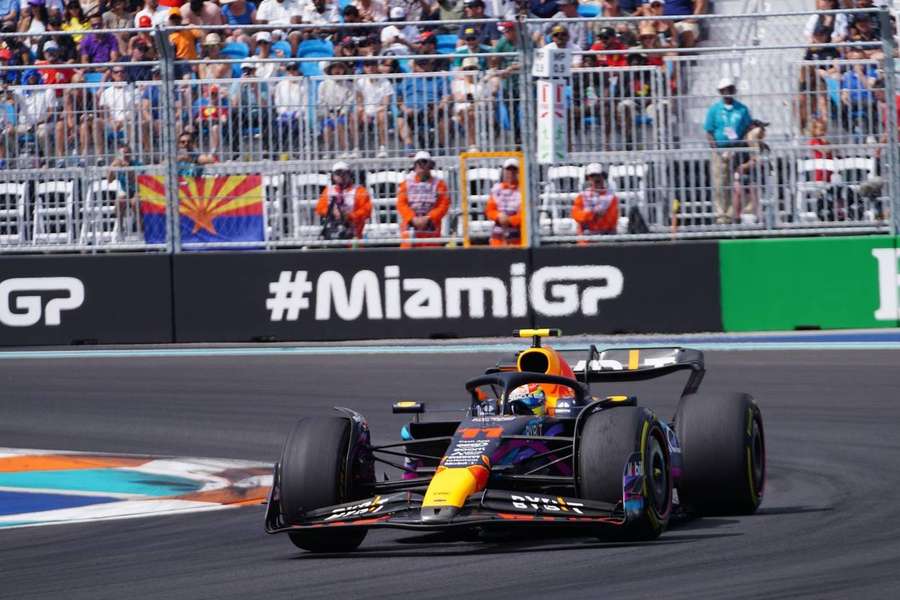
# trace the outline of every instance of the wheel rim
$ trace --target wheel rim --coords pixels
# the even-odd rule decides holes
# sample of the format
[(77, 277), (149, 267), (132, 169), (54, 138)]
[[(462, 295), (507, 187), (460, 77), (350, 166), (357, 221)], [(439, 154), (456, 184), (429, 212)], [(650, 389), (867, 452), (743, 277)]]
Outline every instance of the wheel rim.
[(648, 467), (645, 474), (650, 498), (658, 513), (663, 513), (668, 505), (669, 485), (669, 475), (665, 453), (656, 434), (650, 436), (647, 453), (648, 458), (647, 463)]
[(765, 466), (765, 452), (763, 439), (758, 419), (754, 418), (752, 420), (750, 443), (751, 470), (753, 481), (754, 489), (757, 494), (761, 494), (764, 482)]

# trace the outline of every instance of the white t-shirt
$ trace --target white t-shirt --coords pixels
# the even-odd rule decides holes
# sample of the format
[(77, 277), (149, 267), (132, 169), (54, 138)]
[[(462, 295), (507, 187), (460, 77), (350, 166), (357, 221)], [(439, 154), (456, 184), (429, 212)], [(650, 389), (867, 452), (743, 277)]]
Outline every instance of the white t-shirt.
[(279, 115), (293, 113), (298, 113), (298, 117), (304, 115), (307, 107), (307, 95), (305, 83), (301, 79), (287, 78), (282, 78), (275, 87), (274, 94), (274, 104)]
[(324, 13), (319, 13), (316, 9), (315, 4), (312, 0), (308, 0), (303, 6), (302, 11), (302, 19), (305, 24), (326, 25), (340, 22), (340, 16), (338, 12), (339, 8), (336, 2), (326, 3)]
[(320, 109), (327, 111), (340, 111), (344, 113), (349, 113), (355, 98), (353, 82), (347, 79), (340, 80), (334, 79), (325, 79), (320, 86), (318, 90), (318, 101)]
[(285, 0), (281, 3), (276, 0), (263, 0), (257, 10), (257, 20), (264, 21), (269, 24), (286, 25), (290, 24), (293, 17), (302, 17), (303, 10), (298, 0)]
[(52, 89), (40, 90), (29, 93), (21, 92), (16, 92), (17, 103), (19, 108), (18, 117), (18, 124), (32, 126), (42, 123), (48, 118), (51, 110), (56, 105), (56, 96)]
[(151, 11), (145, 8), (136, 13), (134, 19), (134, 27), (138, 28), (141, 17), (145, 16), (150, 17), (152, 26), (161, 26), (166, 24), (170, 9), (170, 7), (162, 6), (158, 6), (155, 11)]
[(356, 90), (361, 94), (365, 113), (368, 116), (375, 116), (377, 112), (385, 103), (385, 99), (389, 98), (394, 95), (394, 90), (389, 79), (366, 76), (356, 80), (355, 84)]
[(100, 98), (99, 105), (109, 111), (110, 117), (113, 121), (126, 121), (133, 118), (137, 100), (133, 86), (129, 85), (114, 85), (102, 90)]

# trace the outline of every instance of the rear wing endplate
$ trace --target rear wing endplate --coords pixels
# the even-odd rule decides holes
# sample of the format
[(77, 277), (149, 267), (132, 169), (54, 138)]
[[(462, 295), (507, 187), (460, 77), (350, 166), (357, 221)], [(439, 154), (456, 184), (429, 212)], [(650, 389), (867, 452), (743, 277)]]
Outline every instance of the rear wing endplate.
[(576, 378), (588, 385), (594, 382), (627, 381), (640, 381), (652, 379), (683, 370), (690, 370), (691, 373), (682, 394), (695, 393), (699, 387), (705, 374), (703, 351), (678, 347), (599, 350), (592, 344), (588, 352), (588, 358), (580, 360), (572, 367)]

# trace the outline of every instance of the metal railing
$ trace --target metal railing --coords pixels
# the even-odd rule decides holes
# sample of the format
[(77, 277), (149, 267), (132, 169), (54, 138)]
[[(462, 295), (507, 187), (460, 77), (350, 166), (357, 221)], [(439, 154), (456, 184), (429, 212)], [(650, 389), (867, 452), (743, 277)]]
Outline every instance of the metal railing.
[[(465, 208), (481, 222), (490, 185), (499, 179), (499, 161), (487, 161), (461, 191), (459, 153), (533, 150), (535, 137), (534, 81), (528, 73), (534, 34), (548, 22), (523, 19), (515, 24), (523, 42), (517, 52), (497, 53), (481, 48), (471, 54), (426, 54), (332, 57), (302, 49), (321, 45), (312, 26), (295, 26), (299, 40), (286, 33), (278, 50), (266, 56), (251, 56), (252, 37), (243, 36), (196, 59), (178, 60), (169, 37), (176, 29), (122, 30), (152, 39), (157, 58), (121, 63), (10, 65), (4, 71), (19, 80), (3, 89), (0, 122), (0, 252), (141, 250), (174, 251), (199, 247), (317, 247), (349, 244), (322, 238), (322, 221), (315, 208), (334, 161), (347, 160), (372, 199), (372, 213), (354, 246), (395, 245), (401, 241), (395, 195), (416, 151), (429, 150), (449, 190), (452, 205), (440, 229), (440, 243), (463, 245), (460, 216)], [(540, 165), (527, 153), (531, 205), (542, 244), (585, 241), (572, 215), (572, 201), (585, 185), (584, 166), (600, 161), (619, 200), (618, 228), (603, 240), (897, 231), (891, 201), (897, 188), (895, 45), (891, 35), (876, 41), (832, 44), (841, 56), (829, 59), (808, 50), (802, 30), (814, 13), (700, 17), (705, 30), (717, 32), (697, 49), (662, 47), (654, 40), (635, 47), (575, 51), (581, 57), (567, 88), (568, 159), (561, 165)], [(227, 198), (228, 177), (251, 178), (250, 204), (258, 197), (263, 225), (256, 243), (210, 236), (181, 239), (186, 223)], [(715, 86), (721, 76), (734, 78), (738, 98), (758, 120), (769, 122), (764, 132), (728, 148), (710, 148), (704, 128), (708, 111), (719, 98)], [(609, 24), (625, 39), (642, 19), (585, 19), (593, 37)], [(147, 191), (156, 189), (159, 226), (149, 235), (144, 217)], [(29, 75), (65, 71), (64, 83), (40, 83)], [(473, 243), (486, 242), (489, 223), (473, 229)], [(198, 208), (184, 211), (185, 194), (200, 195)], [(195, 177), (210, 179), (210, 185), (189, 183)], [(885, 22), (887, 12), (868, 10)], [(13, 34), (2, 39), (36, 40)], [(298, 46), (300, 57), (286, 57)]]

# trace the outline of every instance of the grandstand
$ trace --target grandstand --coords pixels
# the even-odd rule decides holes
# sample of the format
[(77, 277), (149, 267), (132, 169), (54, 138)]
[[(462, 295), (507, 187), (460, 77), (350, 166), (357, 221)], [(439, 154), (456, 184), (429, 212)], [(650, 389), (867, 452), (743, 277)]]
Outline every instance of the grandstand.
[[(440, 232), (447, 244), (462, 242), (462, 201), (480, 221), (489, 183), (499, 179), (499, 162), (487, 161), (466, 177), (470, 189), (462, 190), (459, 155), (464, 152), (535, 152), (534, 82), (525, 70), (533, 46), (562, 43), (550, 26), (564, 23), (581, 45), (570, 47), (578, 59), (567, 90), (568, 159), (559, 165), (529, 164), (527, 183), (542, 243), (584, 242), (571, 216), (571, 201), (584, 185), (584, 166), (595, 161), (605, 166), (610, 189), (619, 197), (618, 232), (589, 242), (686, 237), (884, 232), (891, 229), (890, 193), (895, 187), (896, 141), (887, 124), (897, 102), (887, 94), (894, 71), (894, 34), (883, 31), (880, 11), (859, 0), (842, 3), (838, 13), (815, 13), (812, 0), (695, 2), (711, 13), (697, 16), (674, 14), (683, 1), (648, 2), (634, 15), (603, 15), (603, 5), (582, 3), (575, 18), (560, 13), (545, 21), (523, 13), (516, 21), (482, 20), (478, 0), (463, 3), (461, 16), (395, 0), (388, 4), (298, 3), (275, 9), (273, 0), (187, 3), (176, 9), (148, 0), (147, 5), (33, 1), (0, 17), (0, 60), (4, 62), (0, 143), (0, 251), (177, 250), (177, 235), (148, 236), (141, 219), (140, 174), (160, 178), (171, 206), (178, 204), (177, 177), (261, 175), (265, 219), (264, 242), (269, 248), (326, 246), (315, 204), (335, 160), (347, 160), (373, 199), (373, 211), (359, 245), (399, 244), (395, 191), (417, 150), (429, 150), (450, 190), (452, 205)], [(705, 125), (723, 77), (734, 81), (736, 96), (761, 127), (740, 131), (734, 140), (711, 149)], [(832, 21), (829, 59), (810, 51), (807, 27)], [(472, 244), (486, 243), (489, 223), (469, 229)], [(487, 16), (499, 15), (504, 3), (488, 3)]]

